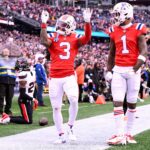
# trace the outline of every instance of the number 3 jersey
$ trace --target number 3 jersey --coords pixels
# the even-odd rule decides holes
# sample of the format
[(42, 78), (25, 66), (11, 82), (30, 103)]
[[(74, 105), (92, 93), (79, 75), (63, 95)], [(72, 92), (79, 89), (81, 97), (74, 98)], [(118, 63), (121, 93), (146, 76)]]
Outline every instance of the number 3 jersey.
[(139, 53), (138, 42), (138, 37), (143, 34), (146, 34), (147, 30), (145, 25), (141, 23), (134, 23), (136, 24), (132, 24), (127, 28), (125, 28), (125, 29), (119, 26), (114, 26), (110, 27), (108, 32), (110, 36), (110, 38), (114, 41), (116, 50), (115, 59), (115, 65), (120, 66), (126, 66), (126, 67), (130, 66), (134, 66), (136, 64)]
[(67, 36), (61, 35), (56, 34), (58, 33), (51, 33), (49, 34), (49, 38), (52, 42), (51, 47), (50, 45), (49, 49), (51, 60), (50, 73), (50, 77), (59, 78), (69, 76), (74, 74), (74, 60), (78, 52), (78, 47), (82, 45), (79, 45), (80, 44), (85, 45), (83, 44), (87, 44), (91, 37), (91, 25), (87, 23), (85, 26), (85, 35), (81, 37), (81, 35), (74, 33), (71, 34)]
[(34, 71), (21, 71), (20, 73), (19, 71), (18, 77), (18, 81), (26, 81), (25, 89), (25, 93), (31, 97), (33, 97), (33, 96), (35, 85), (36, 78), (35, 73)]

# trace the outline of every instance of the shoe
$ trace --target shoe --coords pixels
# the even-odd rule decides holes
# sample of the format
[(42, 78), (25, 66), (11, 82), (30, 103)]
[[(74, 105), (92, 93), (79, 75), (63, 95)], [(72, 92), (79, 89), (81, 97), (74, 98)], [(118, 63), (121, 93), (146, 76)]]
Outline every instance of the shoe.
[(126, 135), (126, 139), (127, 143), (133, 144), (137, 144), (137, 143), (133, 136), (129, 135)]
[(60, 137), (59, 135), (59, 137), (55, 142), (54, 140), (54, 144), (62, 144), (66, 143), (65, 135), (63, 133)]
[(10, 122), (10, 118), (8, 114), (4, 113), (3, 112), (2, 117), (0, 121), (1, 124), (6, 124)]
[(74, 133), (72, 128), (69, 127), (68, 132), (67, 130), (68, 138), (70, 141), (76, 141), (77, 139)]
[(2, 124), (2, 118), (0, 118), (0, 124)]
[(113, 136), (109, 139), (107, 141), (108, 144), (111, 145), (120, 145), (118, 144), (126, 145), (126, 137), (124, 136), (119, 136), (115, 135)]

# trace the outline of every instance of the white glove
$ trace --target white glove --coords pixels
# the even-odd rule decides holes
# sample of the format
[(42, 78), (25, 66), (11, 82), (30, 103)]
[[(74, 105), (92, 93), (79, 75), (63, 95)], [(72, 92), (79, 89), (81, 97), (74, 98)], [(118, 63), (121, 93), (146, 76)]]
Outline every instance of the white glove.
[(91, 17), (93, 10), (91, 10), (88, 8), (86, 8), (83, 12), (83, 17), (85, 22), (89, 23), (91, 19)]
[(107, 72), (105, 77), (106, 81), (111, 81), (112, 79), (112, 75), (113, 77), (112, 72), (109, 71)]
[(41, 15), (41, 19), (42, 23), (47, 23), (47, 22), (49, 18), (49, 13), (47, 11), (43, 10)]

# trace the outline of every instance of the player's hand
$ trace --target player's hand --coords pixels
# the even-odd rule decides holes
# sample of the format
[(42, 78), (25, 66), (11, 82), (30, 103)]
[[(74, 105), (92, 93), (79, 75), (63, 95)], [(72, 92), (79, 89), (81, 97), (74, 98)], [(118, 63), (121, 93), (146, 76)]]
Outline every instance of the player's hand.
[(89, 23), (91, 19), (91, 17), (93, 10), (91, 10), (88, 8), (86, 8), (83, 12), (83, 17), (85, 22)]
[(34, 98), (33, 101), (33, 110), (36, 110), (38, 107), (38, 100)]
[(105, 76), (106, 81), (111, 81), (112, 80), (112, 76), (113, 76), (112, 72), (108, 71)]
[(42, 23), (47, 23), (47, 22), (49, 18), (49, 13), (45, 10), (43, 10), (41, 15), (41, 19)]

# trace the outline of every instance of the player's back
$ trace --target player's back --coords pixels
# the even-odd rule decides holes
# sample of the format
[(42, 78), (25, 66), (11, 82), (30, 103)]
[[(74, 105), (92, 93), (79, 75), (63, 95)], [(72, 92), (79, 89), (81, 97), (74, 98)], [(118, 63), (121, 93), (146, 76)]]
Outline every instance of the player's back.
[(137, 58), (139, 54), (138, 41), (137, 43), (139, 35), (146, 32), (146, 28), (144, 24), (138, 23), (134, 23), (136, 24), (130, 24), (130, 26), (126, 28), (123, 28), (119, 26), (113, 26), (110, 28), (109, 29), (109, 34), (111, 38), (112, 38), (115, 43), (116, 53), (115, 60), (115, 64), (118, 66), (134, 66), (136, 64)]
[(27, 94), (32, 97), (33, 97), (34, 90), (35, 86), (35, 72), (33, 71), (21, 71), (20, 73), (19, 71), (18, 78), (19, 76), (19, 81), (26, 81), (25, 90), (26, 90), (26, 94)]

